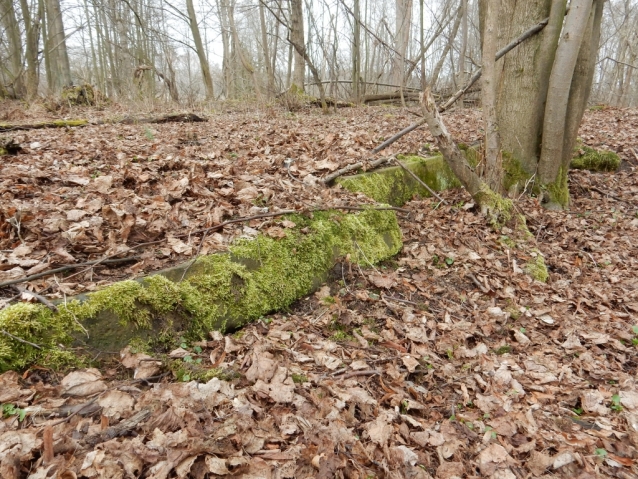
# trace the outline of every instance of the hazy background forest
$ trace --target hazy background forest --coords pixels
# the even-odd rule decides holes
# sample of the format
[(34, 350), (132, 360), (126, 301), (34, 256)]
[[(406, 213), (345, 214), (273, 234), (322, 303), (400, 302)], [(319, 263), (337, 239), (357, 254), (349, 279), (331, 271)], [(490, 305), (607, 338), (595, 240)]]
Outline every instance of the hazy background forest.
[[(482, 64), (477, 0), (15, 0), (0, 0), (0, 96), (25, 99), (59, 94), (63, 86), (91, 84), (109, 98), (122, 102), (134, 100), (156, 104), (168, 102), (188, 106), (203, 100), (271, 100), (295, 85), (318, 98), (322, 87), (327, 97), (373, 104), (393, 95), (396, 101), (414, 99), (424, 80), (442, 97), (461, 87)], [(630, 107), (638, 105), (638, 0), (610, 0), (605, 6), (600, 47), (590, 102)], [(479, 95), (464, 97), (472, 105)]]

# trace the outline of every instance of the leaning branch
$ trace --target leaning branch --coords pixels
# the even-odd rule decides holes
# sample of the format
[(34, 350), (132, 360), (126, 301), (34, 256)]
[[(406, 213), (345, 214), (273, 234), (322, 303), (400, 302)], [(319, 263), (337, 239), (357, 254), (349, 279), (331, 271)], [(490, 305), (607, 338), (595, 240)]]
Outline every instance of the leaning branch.
[[(497, 52), (495, 60), (497, 61), (524, 41), (542, 31), (550, 21), (548, 17), (526, 31), (510, 43)], [(474, 74), (466, 85), (456, 93), (437, 110), (442, 113), (448, 109), (471, 88), (482, 75), (481, 69), (478, 69)], [(427, 122), (424, 118), (418, 122), (407, 127), (374, 149), (372, 153), (378, 153), (386, 148), (405, 135), (415, 130)]]

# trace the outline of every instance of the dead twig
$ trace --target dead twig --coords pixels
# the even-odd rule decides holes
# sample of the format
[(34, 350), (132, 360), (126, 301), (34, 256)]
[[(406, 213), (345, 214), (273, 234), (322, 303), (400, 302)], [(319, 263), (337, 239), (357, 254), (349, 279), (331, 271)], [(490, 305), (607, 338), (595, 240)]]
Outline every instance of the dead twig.
[[(65, 265), (61, 267), (39, 273), (29, 276), (0, 283), (0, 288), (30, 281), (43, 277), (75, 269), (81, 268), (85, 266), (89, 266), (93, 267), (99, 264), (112, 264), (132, 261), (138, 259), (140, 256), (131, 256), (131, 257), (112, 259), (108, 259), (109, 257), (99, 260), (91, 261), (82, 263)], [(139, 247), (139, 245), (129, 249), (128, 251)], [(116, 254), (123, 254), (120, 252)]]
[(381, 373), (380, 371), (376, 370), (363, 370), (359, 371), (355, 371), (337, 376), (336, 377), (340, 379), (346, 379), (354, 377), (361, 376), (380, 375)]
[[(327, 185), (333, 182), (337, 178), (353, 171), (357, 171), (365, 166), (365, 162), (358, 162), (347, 166), (334, 172), (322, 179), (322, 182)], [(378, 167), (387, 162), (392, 160), (395, 157), (391, 156), (389, 157), (384, 157), (370, 162), (366, 171), (369, 171)]]
[(478, 280), (473, 274), (469, 273), (468, 272), (466, 276), (470, 278), (474, 283), (482, 292), (486, 294), (490, 292), (490, 289), (489, 289)]
[(382, 294), (382, 298), (386, 300), (389, 300), (398, 302), (408, 304), (415, 306), (418, 306), (418, 304), (414, 302), (407, 300), (390, 296), (387, 296)]
[(50, 301), (46, 298), (34, 292), (32, 292), (23, 287), (17, 285), (13, 285), (13, 288), (19, 292), (20, 296), (24, 293), (32, 296), (39, 302), (54, 312), (58, 312), (57, 307)]
[(42, 350), (42, 347), (34, 343), (25, 340), (13, 335), (5, 330), (4, 329), (0, 329), (0, 333), (1, 333), (10, 338), (21, 343), (31, 346), (37, 349)]

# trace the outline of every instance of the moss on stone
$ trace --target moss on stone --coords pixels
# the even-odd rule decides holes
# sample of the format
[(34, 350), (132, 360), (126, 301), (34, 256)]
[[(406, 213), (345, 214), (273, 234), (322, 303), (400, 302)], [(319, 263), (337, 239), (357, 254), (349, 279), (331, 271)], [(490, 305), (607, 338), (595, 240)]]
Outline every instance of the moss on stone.
[(606, 150), (598, 150), (582, 145), (578, 145), (575, 149), (575, 154), (569, 166), (573, 169), (584, 169), (595, 172), (607, 172), (616, 171), (620, 166), (621, 161), (619, 156), (614, 152)]
[[(44, 360), (46, 365), (55, 366), (77, 363), (77, 359), (72, 352), (60, 348), (59, 344), (69, 344), (72, 338), (70, 333), (81, 329), (71, 315), (65, 313), (57, 315), (47, 308), (39, 304), (19, 303), (0, 311), (0, 340), (0, 373), (10, 369), (19, 369), (31, 364)], [(14, 339), (19, 338), (39, 346), (38, 348)]]
[[(160, 335), (163, 342), (182, 336), (192, 339), (202, 339), (211, 329), (231, 330), (272, 311), (286, 308), (296, 300), (320, 286), (338, 257), (349, 255), (352, 261), (361, 264), (375, 263), (393, 256), (402, 248), (401, 235), (394, 212), (369, 209), (354, 215), (335, 211), (315, 213), (310, 217), (295, 215), (287, 216), (298, 226), (287, 231), (286, 238), (276, 239), (260, 235), (252, 240), (240, 240), (230, 248), (230, 253), (205, 256), (197, 260), (186, 272), (154, 275), (140, 281), (123, 281), (98, 291), (58, 305), (58, 312), (54, 313), (44, 306), (20, 303), (0, 311), (0, 328), (20, 339), (41, 345), (41, 350), (0, 334), (0, 370), (23, 367), (49, 354), (60, 354), (59, 344), (70, 344), (74, 331), (76, 340), (98, 349), (114, 351), (135, 339), (137, 345), (154, 343)], [(84, 337), (80, 323), (88, 329), (91, 338)]]
[(476, 168), (482, 160), (482, 155), (478, 148), (462, 143), (460, 143), (456, 146), (462, 151), (468, 162), (473, 168)]
[(543, 255), (537, 250), (533, 251), (537, 254), (531, 261), (527, 263), (525, 267), (525, 271), (534, 279), (544, 283), (548, 281), (549, 275), (547, 267)]
[[(397, 166), (380, 169), (373, 172), (339, 178), (337, 182), (350, 191), (363, 194), (379, 202), (399, 206), (403, 205), (416, 195), (427, 197), (431, 196), (429, 192), (410, 175), (401, 168)], [(441, 155), (428, 158), (424, 158), (417, 156), (401, 156), (397, 158), (411, 171), (431, 188), (435, 191), (439, 191), (460, 186), (460, 183), (448, 166)]]

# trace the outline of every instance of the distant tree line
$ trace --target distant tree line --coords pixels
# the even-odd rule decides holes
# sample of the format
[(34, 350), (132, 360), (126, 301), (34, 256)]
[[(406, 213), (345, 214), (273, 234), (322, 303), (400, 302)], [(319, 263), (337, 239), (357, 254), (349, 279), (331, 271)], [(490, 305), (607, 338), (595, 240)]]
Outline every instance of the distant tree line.
[[(426, 83), (443, 96), (459, 89), (482, 66), (479, 0), (37, 0), (0, 0), (0, 97), (30, 99), (38, 95), (58, 95), (66, 85), (92, 84), (107, 96), (119, 100), (154, 100), (190, 103), (205, 100), (269, 100), (287, 91), (305, 92), (318, 97), (371, 103), (393, 99), (401, 104), (416, 98), (415, 93)], [(638, 0), (610, 0), (603, 14), (599, 52), (594, 79), (592, 101), (624, 106), (638, 106)]]

